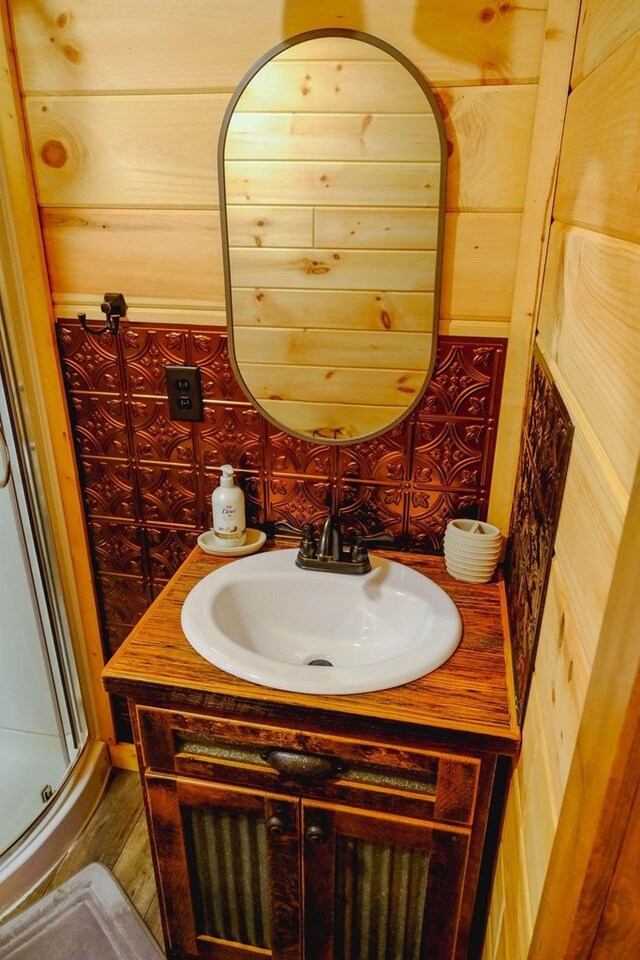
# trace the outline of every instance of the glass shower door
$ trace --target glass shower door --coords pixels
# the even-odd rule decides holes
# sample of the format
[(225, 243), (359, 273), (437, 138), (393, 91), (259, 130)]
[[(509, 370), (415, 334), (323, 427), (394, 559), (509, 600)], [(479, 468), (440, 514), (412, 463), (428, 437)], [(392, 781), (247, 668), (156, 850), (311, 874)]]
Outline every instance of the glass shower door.
[(3, 382), (0, 376), (0, 854), (13, 844), (41, 814), (63, 780), (78, 747), (70, 714), (64, 702), (62, 673), (51, 644), (53, 628), (46, 601), (46, 593), (39, 565), (29, 504)]

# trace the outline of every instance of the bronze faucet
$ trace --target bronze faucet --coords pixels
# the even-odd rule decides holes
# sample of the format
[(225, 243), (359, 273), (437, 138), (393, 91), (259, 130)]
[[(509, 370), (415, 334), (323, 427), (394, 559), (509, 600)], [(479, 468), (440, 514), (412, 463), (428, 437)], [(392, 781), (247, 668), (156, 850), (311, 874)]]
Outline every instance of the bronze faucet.
[(347, 552), (343, 548), (340, 526), (341, 522), (339, 515), (329, 515), (325, 522), (316, 548), (315, 532), (312, 524), (305, 524), (302, 529), (302, 537), (295, 564), (302, 569), (309, 569), (342, 574), (359, 575), (369, 572), (371, 567), (366, 545), (362, 534), (357, 533), (354, 542)]
[(325, 520), (318, 545), (316, 558), (323, 561), (340, 561), (342, 554), (342, 540), (340, 526), (341, 521), (338, 515), (329, 515)]

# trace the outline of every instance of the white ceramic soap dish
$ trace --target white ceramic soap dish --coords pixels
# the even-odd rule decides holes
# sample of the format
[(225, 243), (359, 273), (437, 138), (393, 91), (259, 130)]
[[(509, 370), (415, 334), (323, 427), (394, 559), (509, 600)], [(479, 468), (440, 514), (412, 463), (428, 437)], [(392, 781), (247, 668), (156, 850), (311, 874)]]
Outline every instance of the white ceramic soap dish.
[(262, 531), (247, 527), (245, 543), (240, 546), (221, 547), (216, 542), (215, 534), (213, 530), (209, 530), (203, 533), (199, 536), (197, 541), (202, 550), (208, 554), (216, 556), (245, 556), (255, 553), (261, 549), (266, 540), (266, 534)]

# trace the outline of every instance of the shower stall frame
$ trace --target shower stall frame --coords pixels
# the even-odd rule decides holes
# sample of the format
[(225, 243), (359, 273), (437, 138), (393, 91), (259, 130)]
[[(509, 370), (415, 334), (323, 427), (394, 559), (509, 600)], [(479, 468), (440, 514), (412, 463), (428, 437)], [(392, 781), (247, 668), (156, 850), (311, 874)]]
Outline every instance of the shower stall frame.
[[(36, 821), (0, 858), (0, 916), (23, 898), (64, 856), (101, 798), (111, 765), (106, 744), (115, 744), (110, 705), (100, 683), (100, 638), (81, 501), (54, 338), (53, 313), (26, 138), (4, 5), (0, 5), (2, 17), (0, 92), (0, 296), (4, 317), (1, 336), (11, 428), (16, 437), (15, 467), (28, 488), (22, 524), (33, 537), (31, 566), (42, 576), (41, 601), (52, 624), (51, 653), (60, 663), (58, 690), (68, 700), (75, 715), (76, 736), (83, 734), (76, 703), (81, 699), (86, 721), (86, 740), (59, 787)], [(71, 679), (75, 665), (79, 682)]]
[[(0, 410), (2, 425), (3, 480), (7, 481), (3, 496), (9, 497), (9, 516), (14, 512), (17, 541), (21, 546), (21, 556), (15, 557), (15, 567), (22, 582), (27, 584), (33, 607), (35, 636), (27, 638), (37, 665), (37, 675), (45, 680), (36, 691), (48, 701), (36, 707), (37, 712), (46, 716), (55, 724), (60, 754), (55, 765), (58, 774), (50, 797), (44, 796), (41, 812), (31, 811), (31, 819), (19, 836), (11, 837), (7, 848), (0, 852), (0, 916), (24, 896), (64, 855), (95, 806), (106, 782), (108, 763), (104, 743), (90, 739), (66, 613), (65, 600), (58, 571), (38, 467), (36, 443), (30, 439), (27, 425), (28, 415), (21, 402), (25, 389), (15, 371), (4, 316), (5, 271), (0, 268)], [(38, 734), (19, 735), (15, 735), (27, 748)], [(5, 643), (20, 643), (21, 637), (7, 636)], [(54, 743), (55, 737), (41, 738)], [(39, 763), (35, 753), (32, 762)]]

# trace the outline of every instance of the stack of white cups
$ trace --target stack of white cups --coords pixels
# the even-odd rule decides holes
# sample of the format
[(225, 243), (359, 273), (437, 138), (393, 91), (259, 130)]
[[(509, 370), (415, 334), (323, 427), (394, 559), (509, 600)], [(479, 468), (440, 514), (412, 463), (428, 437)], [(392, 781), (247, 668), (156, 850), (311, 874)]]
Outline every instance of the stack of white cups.
[(475, 583), (488, 582), (492, 577), (501, 554), (502, 542), (501, 531), (497, 527), (482, 521), (466, 519), (457, 519), (448, 523), (444, 539), (444, 553), (446, 566), (449, 573), (458, 580)]

